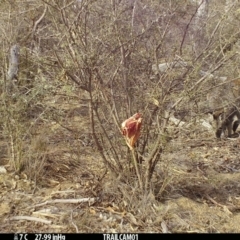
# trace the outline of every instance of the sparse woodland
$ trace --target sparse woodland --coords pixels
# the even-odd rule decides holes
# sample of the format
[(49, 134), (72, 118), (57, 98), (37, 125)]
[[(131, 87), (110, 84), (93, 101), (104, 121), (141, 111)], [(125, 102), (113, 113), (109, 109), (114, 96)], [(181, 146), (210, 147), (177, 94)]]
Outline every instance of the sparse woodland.
[[(107, 0), (1, 0), (0, 5), (0, 47), (0, 77), (1, 89), (0, 114), (0, 147), (1, 151), (0, 166), (0, 200), (1, 232), (154, 232), (158, 233), (175, 232), (240, 232), (240, 179), (239, 138), (215, 138), (215, 124), (209, 113), (215, 109), (226, 106), (239, 96), (240, 76), (239, 64), (240, 38), (240, 2), (233, 0)], [(128, 146), (122, 133), (121, 123), (136, 113), (142, 113), (140, 137), (132, 149)]]

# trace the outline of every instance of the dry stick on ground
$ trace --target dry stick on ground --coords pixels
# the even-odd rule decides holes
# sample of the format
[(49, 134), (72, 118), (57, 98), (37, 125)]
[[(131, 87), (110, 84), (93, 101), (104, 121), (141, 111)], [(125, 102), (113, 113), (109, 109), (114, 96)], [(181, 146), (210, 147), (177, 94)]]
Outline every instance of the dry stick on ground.
[(76, 233), (80, 233), (79, 232), (77, 225), (73, 222), (73, 211), (71, 211), (71, 222), (74, 227), (75, 227), (76, 231)]
[(83, 198), (79, 199), (59, 199), (49, 200), (39, 204), (34, 205), (34, 207), (38, 207), (49, 204), (56, 203), (82, 203), (86, 202), (93, 203), (98, 199), (96, 198)]
[(221, 204), (216, 201), (208, 195), (206, 195), (206, 198), (212, 202), (213, 203), (217, 205), (218, 206), (222, 207), (224, 211), (230, 214), (232, 214), (232, 212), (230, 211), (228, 206), (224, 205)]
[(47, 224), (51, 224), (53, 222), (49, 220), (48, 220), (35, 217), (27, 216), (13, 216), (15, 217), (10, 217), (9, 220), (23, 220), (34, 221), (43, 223)]

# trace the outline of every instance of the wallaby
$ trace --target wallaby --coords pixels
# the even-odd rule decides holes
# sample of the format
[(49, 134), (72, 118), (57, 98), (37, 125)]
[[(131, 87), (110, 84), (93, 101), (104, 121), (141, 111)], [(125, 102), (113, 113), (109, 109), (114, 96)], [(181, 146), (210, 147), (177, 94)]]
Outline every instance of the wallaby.
[(210, 111), (211, 115), (212, 114), (216, 124), (216, 138), (220, 138), (222, 133), (225, 133), (227, 137), (233, 137), (233, 134), (235, 134), (237, 129), (240, 124), (240, 87), (239, 89), (240, 82), (239, 78), (228, 82), (224, 80), (220, 81), (219, 87), (214, 88), (207, 96), (208, 103), (210, 108), (214, 110)]
[(240, 112), (237, 106), (234, 105), (226, 110), (223, 108), (212, 113), (213, 117), (216, 122), (216, 126), (217, 128), (216, 133), (216, 137), (219, 138), (220, 138), (222, 133), (224, 133), (227, 129), (227, 136), (229, 137), (234, 136), (231, 134), (235, 134), (237, 129), (240, 124)]

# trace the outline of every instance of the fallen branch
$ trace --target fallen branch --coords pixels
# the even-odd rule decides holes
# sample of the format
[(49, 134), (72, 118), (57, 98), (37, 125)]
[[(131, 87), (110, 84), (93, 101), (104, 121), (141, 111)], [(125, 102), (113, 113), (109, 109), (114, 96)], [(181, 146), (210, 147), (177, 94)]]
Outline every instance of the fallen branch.
[(9, 220), (23, 220), (34, 221), (43, 223), (47, 224), (51, 224), (52, 222), (52, 221), (40, 218), (28, 216), (13, 216), (15, 217), (10, 217)]
[(38, 207), (43, 206), (48, 204), (57, 203), (81, 203), (86, 202), (93, 203), (98, 199), (94, 198), (83, 198), (81, 199), (59, 199), (49, 200), (39, 204), (37, 204), (33, 207)]

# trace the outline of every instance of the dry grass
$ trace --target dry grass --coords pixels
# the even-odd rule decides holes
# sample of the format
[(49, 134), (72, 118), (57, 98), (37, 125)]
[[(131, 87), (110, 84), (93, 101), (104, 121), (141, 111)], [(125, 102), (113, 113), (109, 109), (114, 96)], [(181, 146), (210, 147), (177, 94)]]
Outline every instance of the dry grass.
[[(171, 141), (156, 168), (151, 187), (151, 191), (145, 194), (139, 190), (135, 173), (117, 178), (106, 172), (106, 168), (95, 150), (94, 145), (82, 143), (87, 139), (80, 139), (81, 134), (87, 133), (87, 115), (81, 114), (70, 114), (60, 124), (56, 122), (42, 122), (39, 126), (39, 135), (31, 140), (25, 159), (28, 164), (21, 173), (16, 173), (7, 163), (6, 155), (1, 165), (5, 165), (8, 172), (0, 175), (1, 203), (1, 232), (240, 232), (239, 224), (240, 196), (239, 184), (240, 180), (240, 165), (238, 159), (239, 140), (216, 141), (211, 134), (200, 142), (196, 140), (186, 141), (183, 136)], [(95, 198), (94, 202), (76, 203), (51, 203), (38, 207), (34, 207), (39, 203), (56, 199), (79, 199), (87, 198)], [(25, 220), (9, 220), (11, 216), (34, 216), (52, 222), (48, 224)], [(1, 145), (4, 151), (6, 144), (2, 140)], [(61, 98), (57, 107), (61, 107)], [(66, 103), (64, 105), (65, 111), (67, 111)]]

